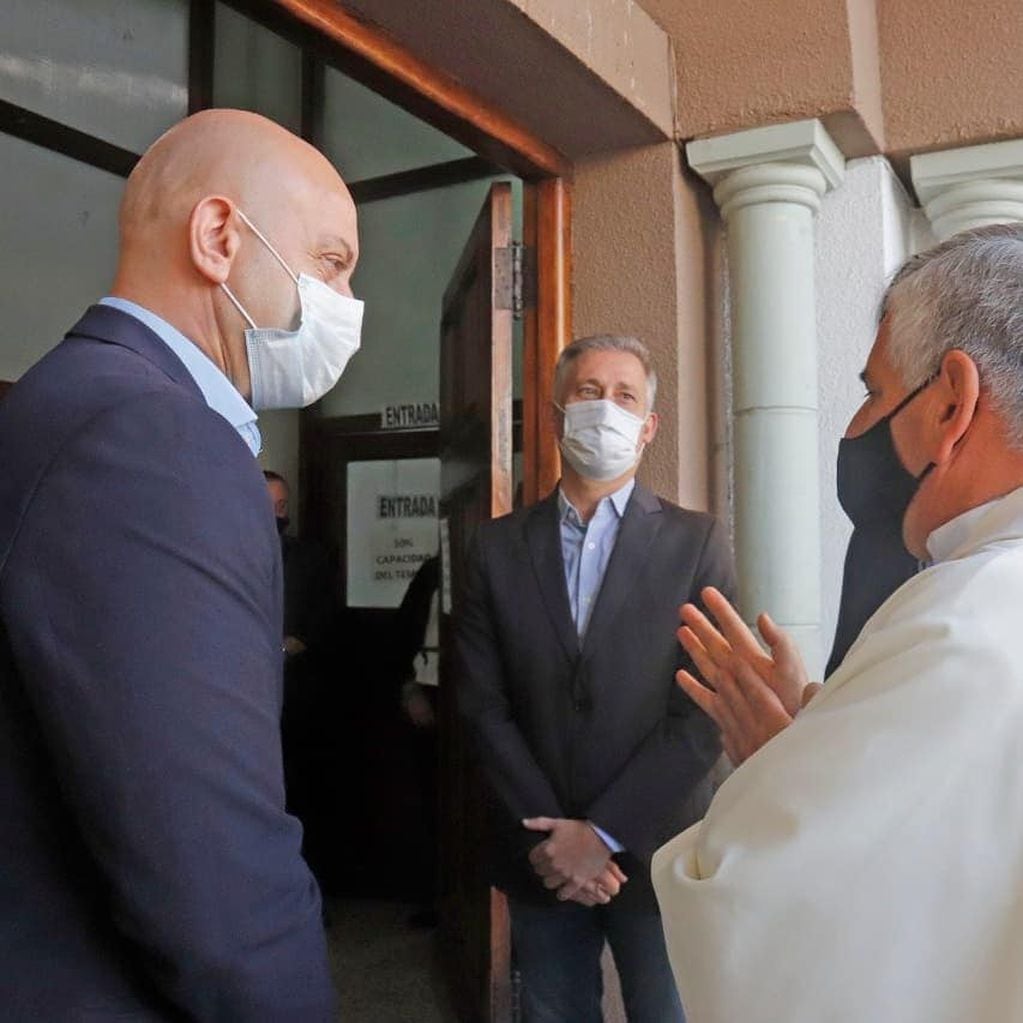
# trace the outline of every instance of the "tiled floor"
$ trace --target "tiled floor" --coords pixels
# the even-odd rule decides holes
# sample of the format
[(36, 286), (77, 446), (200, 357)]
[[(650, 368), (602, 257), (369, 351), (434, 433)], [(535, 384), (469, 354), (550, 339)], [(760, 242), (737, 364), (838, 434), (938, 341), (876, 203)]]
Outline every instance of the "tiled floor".
[(406, 920), (416, 907), (405, 904), (373, 900), (331, 899), (328, 903), (331, 919), (328, 938), (332, 966), (341, 1006), (340, 1019), (347, 1023), (457, 1023), (447, 998), (435, 949), (436, 931), (410, 928)]
[[(365, 899), (331, 899), (327, 902), (332, 921), (327, 936), (334, 978), (340, 1000), (340, 1019), (344, 1023), (458, 1023), (446, 992), (436, 944), (436, 930), (411, 928), (406, 921), (416, 907), (403, 903)], [(604, 1023), (623, 1023), (625, 1018), (617, 976), (607, 948), (602, 959), (605, 986)]]

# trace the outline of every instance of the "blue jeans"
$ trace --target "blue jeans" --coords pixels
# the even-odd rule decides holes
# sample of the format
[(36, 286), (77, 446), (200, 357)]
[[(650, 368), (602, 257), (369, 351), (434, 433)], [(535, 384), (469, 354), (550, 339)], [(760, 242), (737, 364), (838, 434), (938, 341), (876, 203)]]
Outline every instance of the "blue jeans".
[(513, 956), (522, 981), (523, 1023), (600, 1023), (603, 988), (600, 960), (605, 940), (609, 943), (621, 983), (628, 1023), (684, 1023), (684, 1014), (667, 956), (660, 918), (657, 914), (618, 909), (615, 904), (588, 908), (572, 903), (544, 908), (509, 899)]

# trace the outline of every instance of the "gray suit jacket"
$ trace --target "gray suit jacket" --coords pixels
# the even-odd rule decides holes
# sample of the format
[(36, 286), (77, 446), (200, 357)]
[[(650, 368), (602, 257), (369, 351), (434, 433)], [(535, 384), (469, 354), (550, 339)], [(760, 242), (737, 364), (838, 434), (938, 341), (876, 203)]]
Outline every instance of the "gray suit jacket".
[(528, 850), (543, 836), (523, 830), (520, 819), (539, 815), (590, 819), (627, 847), (618, 857), (630, 879), (619, 898), (650, 909), (656, 906), (649, 880), (649, 858), (662, 843), (702, 815), (711, 795), (707, 774), (721, 751), (716, 727), (674, 684), (675, 671), (688, 661), (676, 638), (679, 606), (710, 584), (733, 596), (735, 571), (724, 532), (712, 516), (678, 508), (637, 485), (626, 509), (612, 556), (581, 647), (571, 615), (562, 557), (556, 492), (535, 506), (482, 525), (471, 553), (465, 598), (455, 614), (459, 657), (459, 709), (476, 739), (476, 749), (495, 794), (491, 880), (514, 897), (541, 902), (550, 900), (527, 862)]

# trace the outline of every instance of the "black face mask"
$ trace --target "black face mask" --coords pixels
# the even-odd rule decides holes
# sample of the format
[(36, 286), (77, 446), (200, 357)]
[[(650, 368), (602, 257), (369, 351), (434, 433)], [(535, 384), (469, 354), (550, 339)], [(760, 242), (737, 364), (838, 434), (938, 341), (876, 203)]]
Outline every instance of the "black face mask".
[(283, 535), (287, 529), (290, 522), (290, 518), (286, 516), (278, 516), (276, 519), (277, 530), (279, 535)]
[(853, 438), (844, 438), (840, 441), (837, 468), (837, 493), (840, 504), (855, 528), (887, 522), (900, 527), (911, 500), (922, 482), (935, 465), (929, 464), (918, 476), (914, 476), (902, 464), (896, 451), (891, 430), (891, 423), (895, 416), (932, 383), (935, 377), (931, 377), (908, 395), (887, 415), (862, 434)]

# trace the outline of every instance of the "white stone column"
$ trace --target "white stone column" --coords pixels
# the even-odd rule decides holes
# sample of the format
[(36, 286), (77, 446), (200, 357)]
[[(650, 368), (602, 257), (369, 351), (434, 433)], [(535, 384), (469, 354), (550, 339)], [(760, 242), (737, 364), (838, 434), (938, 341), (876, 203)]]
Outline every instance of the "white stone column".
[(796, 637), (812, 670), (821, 670), (820, 511), (818, 456), (818, 393), (814, 266), (814, 218), (824, 194), (843, 180), (844, 159), (818, 120), (810, 120), (755, 129), (688, 144), (688, 163), (711, 185), (726, 224), (731, 306), (735, 542), (742, 614), (750, 621), (763, 609)]
[(939, 242), (962, 231), (993, 224), (1023, 221), (1023, 138), (913, 156), (910, 161), (913, 185)]

